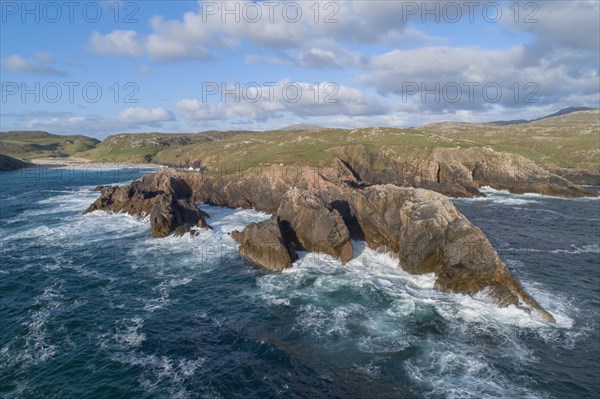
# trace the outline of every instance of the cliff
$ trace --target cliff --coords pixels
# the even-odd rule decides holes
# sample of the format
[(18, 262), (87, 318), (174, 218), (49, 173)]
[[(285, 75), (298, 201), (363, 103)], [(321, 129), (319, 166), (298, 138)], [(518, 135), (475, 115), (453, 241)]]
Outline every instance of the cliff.
[[(99, 188), (101, 195), (85, 212), (97, 210), (122, 211), (137, 215), (151, 215), (152, 233), (158, 238), (172, 233), (180, 234), (198, 227), (208, 227), (205, 221), (206, 216), (191, 204), (205, 202), (224, 206), (250, 208), (272, 213), (273, 217), (265, 222), (249, 224), (243, 231), (232, 234), (240, 244), (240, 253), (260, 265), (275, 270), (281, 270), (292, 266), (299, 250), (329, 254), (344, 263), (353, 258), (351, 239), (362, 239), (373, 249), (392, 253), (398, 257), (398, 266), (413, 274), (434, 273), (436, 277), (435, 288), (441, 291), (473, 295), (483, 291), (491, 300), (501, 306), (515, 305), (528, 311), (534, 311), (551, 322), (555, 319), (523, 290), (522, 286), (510, 273), (480, 229), (474, 226), (459, 212), (448, 198), (433, 191), (392, 185), (363, 185), (343, 162), (339, 161), (329, 169), (301, 167), (293, 171), (258, 168), (236, 176), (209, 175), (197, 172), (179, 172), (169, 169), (148, 175), (128, 186)], [(154, 215), (167, 215), (156, 223)]]

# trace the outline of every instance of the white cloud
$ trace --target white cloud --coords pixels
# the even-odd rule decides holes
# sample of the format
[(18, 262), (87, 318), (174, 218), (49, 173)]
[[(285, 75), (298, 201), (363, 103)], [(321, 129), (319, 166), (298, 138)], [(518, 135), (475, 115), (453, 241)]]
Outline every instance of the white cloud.
[[(596, 0), (583, 1), (579, 0), (571, 0), (569, 1), (552, 1), (532, 2), (532, 7), (522, 10), (516, 23), (514, 16), (504, 20), (510, 29), (527, 32), (535, 36), (535, 42), (531, 47), (547, 51), (558, 48), (576, 49), (591, 52), (596, 54), (600, 53), (600, 3)], [(531, 23), (524, 23), (525, 19)]]
[(174, 115), (171, 112), (159, 107), (150, 109), (136, 107), (134, 108), (126, 108), (120, 112), (117, 119), (124, 122), (141, 125), (159, 122), (171, 121), (175, 119)]
[(343, 65), (340, 62), (340, 58), (333, 51), (316, 48), (313, 48), (308, 51), (300, 54), (297, 58), (297, 62), (302, 66), (308, 66), (316, 68), (342, 68)]
[(149, 128), (158, 129), (175, 120), (174, 113), (158, 107), (153, 109), (137, 108), (127, 108), (123, 110), (115, 117), (108, 117), (96, 115), (78, 115), (68, 112), (24, 112), (19, 114), (3, 115), (14, 118), (18, 121), (14, 128), (30, 130), (41, 130), (59, 134), (83, 134), (95, 137), (102, 137), (106, 135), (121, 132), (142, 132)]
[(93, 32), (89, 42), (89, 46), (94, 53), (105, 55), (113, 55), (134, 57), (142, 55), (144, 50), (143, 41), (145, 40), (133, 30), (116, 30), (104, 35), (103, 35), (96, 31)]
[(1, 63), (2, 68), (8, 71), (20, 73), (29, 73), (56, 76), (67, 76), (67, 73), (46, 65), (52, 62), (51, 56), (44, 53), (36, 53), (37, 61), (32, 59), (26, 59), (17, 54), (2, 58)]
[(236, 92), (238, 96), (231, 94), (224, 95), (221, 87), (216, 94), (203, 99), (189, 98), (178, 101), (175, 105), (175, 109), (182, 114), (185, 119), (191, 122), (212, 121), (241, 120), (266, 121), (279, 118), (283, 115), (289, 115), (302, 118), (335, 115), (348, 115), (352, 116), (367, 115), (381, 115), (389, 112), (389, 106), (375, 95), (367, 94), (357, 89), (332, 83), (322, 83), (316, 86), (305, 82), (298, 83), (282, 80), (275, 85), (243, 88), (228, 85), (227, 90)]
[[(307, 66), (322, 66), (323, 55), (312, 52), (313, 48), (335, 47), (341, 48), (340, 43), (375, 43), (383, 40), (400, 41), (406, 30), (406, 37), (413, 41), (433, 39), (409, 26), (397, 16), (402, 9), (402, 2), (377, 0), (373, 1), (346, 1), (282, 2), (261, 3), (250, 0), (237, 0), (218, 2), (198, 2), (198, 10), (184, 13), (181, 19), (167, 19), (158, 15), (149, 21), (152, 32), (145, 37), (132, 31), (115, 30), (104, 35), (94, 31), (90, 39), (90, 47), (98, 53), (132, 57), (138, 57), (145, 53), (155, 60), (166, 61), (176, 61), (186, 59), (206, 60), (215, 57), (218, 49), (238, 46), (246, 42), (270, 50), (289, 52), (300, 51), (290, 59), (296, 59)], [(223, 9), (238, 10), (233, 14), (227, 14)], [(261, 17), (255, 20), (257, 9)], [(320, 57), (320, 60), (311, 60), (310, 57)], [(293, 22), (298, 14), (298, 21)]]
[[(397, 95), (406, 103), (413, 102), (416, 109), (442, 111), (446, 109), (459, 110), (480, 109), (500, 105), (508, 108), (532, 106), (532, 99), (538, 102), (560, 104), (567, 95), (577, 94), (583, 101), (586, 96), (597, 94), (599, 78), (597, 65), (589, 62), (583, 63), (577, 54), (560, 51), (549, 53), (535, 63), (528, 63), (528, 46), (521, 45), (516, 47), (498, 50), (485, 50), (473, 47), (427, 47), (404, 51), (396, 50), (371, 58), (367, 74), (361, 78), (361, 83), (375, 86), (384, 95)], [(501, 91), (498, 96), (496, 92), (498, 86)], [(458, 86), (460, 91), (454, 90)]]

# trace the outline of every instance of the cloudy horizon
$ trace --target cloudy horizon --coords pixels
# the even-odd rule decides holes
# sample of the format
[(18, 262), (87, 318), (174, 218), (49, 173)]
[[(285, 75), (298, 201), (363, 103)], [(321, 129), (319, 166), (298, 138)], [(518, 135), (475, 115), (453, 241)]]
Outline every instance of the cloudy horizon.
[(299, 123), (348, 128), (367, 126), (410, 127), (445, 121), (478, 122), (537, 118), (570, 106), (600, 106), (600, 2), (594, 1), (392, 1), (239, 1), (113, 2), (2, 2), (1, 68), (2, 94), (1, 130), (42, 130), (57, 134), (82, 134), (98, 138), (117, 133), (157, 132), (194, 132), (210, 130), (268, 130)]

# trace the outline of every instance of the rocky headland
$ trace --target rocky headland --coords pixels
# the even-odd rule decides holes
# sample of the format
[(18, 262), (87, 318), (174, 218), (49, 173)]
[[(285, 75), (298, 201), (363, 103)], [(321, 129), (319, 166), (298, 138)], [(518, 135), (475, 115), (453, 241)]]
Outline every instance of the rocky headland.
[(100, 192), (100, 197), (84, 211), (84, 214), (99, 210), (114, 212), (123, 212), (137, 216), (148, 216), (151, 224), (151, 232), (153, 237), (164, 237), (171, 234), (180, 235), (190, 231), (193, 227), (209, 227), (205, 220), (209, 216), (200, 210), (190, 199), (193, 193), (191, 188), (186, 181), (173, 170), (169, 169), (164, 171), (145, 175), (139, 181), (135, 181), (127, 186), (100, 186), (95, 189)]
[(590, 172), (566, 169), (555, 169), (554, 173), (543, 168), (531, 160), (519, 155), (496, 151), (487, 147), (457, 148), (434, 148), (429, 156), (416, 160), (398, 160), (380, 153), (372, 153), (363, 145), (338, 147), (331, 150), (362, 182), (373, 184), (392, 184), (400, 186), (409, 186), (433, 190), (452, 197), (472, 197), (483, 196), (479, 188), (483, 186), (506, 190), (514, 194), (533, 193), (570, 198), (598, 196), (598, 193), (577, 185), (600, 183), (599, 176)]
[(20, 160), (0, 153), (0, 171), (12, 171), (24, 168), (30, 166), (30, 164), (26, 162)]
[[(371, 249), (390, 253), (397, 257), (399, 266), (411, 274), (435, 273), (435, 289), (445, 292), (469, 294), (483, 293), (500, 306), (513, 305), (537, 314), (554, 323), (554, 318), (526, 293), (517, 279), (511, 274), (481, 230), (468, 221), (447, 197), (431, 190), (388, 184), (365, 183), (357, 170), (345, 160), (337, 159), (334, 165), (327, 168), (298, 167), (294, 169), (258, 167), (242, 173), (225, 175), (167, 169), (147, 175), (125, 187), (97, 187), (101, 195), (84, 213), (100, 210), (149, 216), (153, 237), (163, 237), (170, 234), (182, 234), (200, 228), (210, 228), (206, 222), (208, 215), (197, 208), (196, 203), (205, 203), (236, 208), (253, 209), (273, 214), (269, 220), (248, 225), (241, 231), (232, 232), (232, 236), (240, 245), (240, 253), (255, 263), (276, 271), (291, 267), (301, 251), (324, 253), (338, 259), (344, 264), (353, 258), (352, 240), (364, 240)], [(493, 167), (467, 169), (458, 155), (449, 172), (435, 172), (447, 176), (463, 176), (465, 181), (473, 184), (473, 193), (478, 187), (479, 179), (495, 176)], [(497, 172), (502, 176), (511, 176), (506, 172)], [(544, 174), (551, 181), (562, 182)], [(523, 168), (533, 174), (539, 171)], [(561, 186), (568, 190), (570, 185)]]

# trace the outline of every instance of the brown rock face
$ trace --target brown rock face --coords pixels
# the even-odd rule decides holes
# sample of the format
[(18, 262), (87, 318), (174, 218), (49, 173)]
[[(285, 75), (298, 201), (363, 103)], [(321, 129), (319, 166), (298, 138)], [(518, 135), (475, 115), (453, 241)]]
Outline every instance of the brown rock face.
[[(553, 317), (525, 292), (516, 278), (512, 276), (480, 229), (474, 226), (458, 211), (447, 197), (429, 190), (399, 187), (392, 185), (364, 186), (342, 167), (340, 173), (327, 174), (310, 168), (301, 168), (299, 174), (292, 179), (287, 176), (272, 174), (242, 179), (230, 178), (208, 179), (197, 173), (184, 173), (168, 170), (144, 176), (141, 180), (124, 187), (101, 187), (101, 197), (86, 212), (98, 209), (150, 216), (154, 236), (161, 237), (168, 234), (181, 234), (196, 225), (206, 226), (204, 219), (207, 215), (199, 211), (193, 204), (193, 200), (206, 201), (225, 206), (251, 208), (277, 214), (268, 221), (250, 224), (241, 232), (234, 232), (233, 236), (240, 244), (240, 252), (252, 261), (274, 270), (289, 268), (297, 258), (296, 249), (327, 253), (345, 263), (352, 258), (351, 234), (354, 239), (364, 239), (372, 249), (389, 251), (397, 255), (401, 267), (413, 274), (436, 273), (435, 288), (441, 291), (471, 294), (484, 291), (500, 306), (514, 305), (537, 312), (549, 321), (554, 321)], [(465, 173), (450, 169), (439, 174), (465, 177)], [(490, 174), (492, 169), (481, 169), (478, 173)]]
[(598, 193), (577, 185), (598, 181), (598, 175), (562, 169), (554, 169), (554, 174), (528, 159), (518, 155), (496, 151), (486, 147), (460, 148), (436, 148), (429, 154), (420, 156), (418, 160), (399, 160), (391, 158), (384, 154), (369, 152), (365, 145), (356, 145), (337, 148), (330, 151), (335, 154), (354, 172), (358, 180), (371, 184), (393, 184), (398, 186), (430, 189), (454, 197), (475, 197), (484, 195), (478, 190), (482, 186), (489, 186), (496, 189), (505, 189), (515, 194), (532, 193), (564, 197), (596, 197)]
[(291, 229), (290, 232), (304, 250), (311, 252), (318, 252), (328, 254), (339, 259), (343, 264), (352, 259), (353, 249), (350, 239), (350, 233), (341, 215), (337, 210), (327, 207), (323, 200), (313, 193), (292, 187), (283, 198), (277, 211), (280, 218), (280, 224)]
[(291, 187), (295, 187), (310, 191), (327, 189), (333, 193), (337, 192), (341, 182), (349, 181), (356, 182), (351, 172), (342, 163), (338, 162), (331, 167), (322, 169), (307, 167), (290, 167), (273, 165), (266, 167), (261, 167), (239, 173), (223, 176), (213, 176), (207, 175), (198, 183), (191, 173), (185, 177), (195, 181), (189, 185), (194, 188), (194, 201), (236, 208), (253, 209), (272, 214), (276, 213), (282, 199)]
[(449, 199), (431, 191), (386, 185), (370, 187), (354, 194), (350, 202), (369, 246), (374, 249), (391, 251), (399, 256), (400, 264), (404, 269), (413, 274), (434, 273), (437, 277), (435, 288), (440, 291), (473, 294), (485, 289), (494, 301), (504, 307), (511, 304), (536, 311), (547, 320), (554, 322), (554, 318), (523, 290), (519, 282), (512, 276), (480, 229), (474, 226), (457, 210)]
[(84, 211), (84, 214), (98, 210), (114, 212), (123, 212), (138, 216), (150, 215), (152, 237), (164, 237), (170, 234), (180, 235), (189, 231), (193, 227), (209, 227), (205, 220), (208, 215), (200, 210), (190, 200), (192, 190), (189, 184), (172, 169), (167, 169), (156, 173), (145, 175), (138, 181), (133, 182), (128, 186), (114, 186), (98, 187), (101, 193), (100, 197)]
[(293, 262), (298, 259), (298, 257), (292, 246), (283, 235), (277, 217), (275, 215), (270, 219), (262, 222), (249, 224), (242, 232), (234, 231), (232, 234), (233, 238), (240, 243), (240, 253), (252, 261), (262, 266), (272, 270), (279, 271), (291, 267)]
[(575, 184), (581, 185), (585, 185), (600, 186), (600, 172), (596, 171), (591, 171), (579, 169), (574, 169), (554, 168), (549, 171), (555, 174), (569, 180)]
[(208, 215), (200, 210), (186, 199), (177, 199), (169, 194), (159, 194), (152, 210), (150, 217), (152, 236), (156, 238), (165, 237), (171, 234), (178, 235), (182, 235), (194, 227), (209, 227), (205, 220)]
[(486, 185), (498, 189), (505, 189), (512, 193), (518, 194), (527, 193), (534, 193), (564, 197), (574, 197), (597, 196), (597, 193), (579, 186), (564, 178), (550, 172), (528, 159), (518, 155), (494, 151), (493, 149), (487, 148), (451, 149), (438, 148), (433, 151), (433, 156), (440, 166), (439, 181), (464, 185), (471, 184), (477, 187)]

